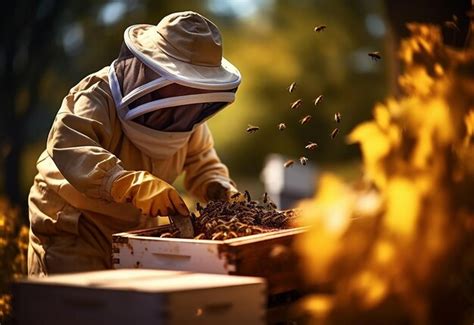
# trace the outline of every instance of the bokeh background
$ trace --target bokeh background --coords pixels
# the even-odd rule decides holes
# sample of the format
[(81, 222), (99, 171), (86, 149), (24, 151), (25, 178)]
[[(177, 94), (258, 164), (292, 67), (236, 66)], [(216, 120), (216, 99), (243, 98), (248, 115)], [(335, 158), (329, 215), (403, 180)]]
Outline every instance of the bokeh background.
[[(349, 183), (358, 179), (363, 171), (358, 146), (346, 143), (346, 137), (356, 125), (371, 118), (374, 105), (390, 96), (400, 95), (397, 79), (402, 70), (397, 55), (400, 39), (408, 35), (407, 22), (431, 23), (440, 26), (444, 45), (463, 47), (469, 23), (466, 13), (471, 7), (471, 0), (413, 0), (409, 1), (371, 0), (302, 0), (294, 1), (272, 0), (184, 0), (162, 1), (140, 0), (17, 0), (2, 4), (0, 51), (0, 98), (1, 102), (0, 133), (0, 321), (10, 314), (9, 282), (26, 273), (25, 255), (28, 231), (27, 195), (36, 171), (35, 163), (40, 153), (44, 150), (49, 129), (64, 96), (82, 78), (110, 64), (118, 55), (125, 28), (132, 24), (142, 23), (155, 24), (164, 16), (175, 11), (194, 10), (211, 19), (222, 31), (225, 57), (241, 70), (243, 79), (235, 102), (211, 120), (209, 124), (214, 135), (216, 149), (240, 189), (248, 189), (253, 196), (263, 193), (262, 170), (268, 156), (276, 152), (286, 158), (297, 159), (304, 154), (320, 172), (331, 172)], [(300, 98), (304, 101), (302, 107), (296, 111), (289, 110), (290, 103)], [(452, 19), (457, 16), (458, 32), (446, 27), (445, 22)], [(318, 149), (310, 152), (303, 150), (308, 141), (318, 142)], [(308, 125), (302, 126), (297, 122), (308, 113), (314, 118)], [(379, 61), (372, 61), (367, 53), (378, 50), (383, 58)], [(260, 131), (249, 135), (245, 130), (248, 124), (260, 126)], [(325, 97), (317, 108), (312, 103), (319, 94)], [(342, 121), (338, 126), (334, 121), (335, 112), (342, 113)], [(276, 125), (284, 121), (289, 128), (280, 133)], [(327, 29), (319, 33), (314, 32), (314, 26), (325, 24)], [(291, 95), (286, 89), (293, 81), (298, 85)], [(337, 125), (340, 129), (338, 136), (332, 140), (330, 134)], [(183, 191), (182, 177), (174, 185)]]
[[(368, 118), (373, 103), (384, 98), (387, 92), (387, 70), (390, 54), (385, 54), (387, 28), (383, 2), (367, 0), (349, 1), (282, 1), (266, 0), (150, 1), (146, 0), (122, 1), (63, 1), (55, 0), (29, 1), (23, 0), (2, 14), (5, 34), (1, 65), (3, 117), (0, 121), (0, 190), (11, 202), (25, 206), (28, 191), (36, 172), (35, 161), (44, 148), (49, 129), (64, 96), (79, 80), (109, 64), (118, 54), (122, 41), (124, 29), (131, 24), (142, 23), (156, 24), (165, 15), (175, 11), (192, 10), (202, 13), (218, 25), (223, 35), (224, 55), (241, 70), (243, 80), (235, 102), (209, 122), (219, 155), (228, 166), (239, 187), (249, 189), (252, 194), (261, 194), (263, 188), (260, 175), (266, 156), (271, 153), (280, 153), (289, 157), (300, 157), (309, 140), (317, 142), (320, 148), (307, 156), (311, 161), (328, 169), (342, 169), (350, 176), (358, 171), (352, 164), (358, 159), (357, 148), (345, 145), (344, 136), (355, 124)], [(332, 142), (329, 135), (335, 126), (333, 115), (338, 111), (342, 114), (343, 120), (339, 136)], [(372, 62), (366, 53), (375, 50), (383, 52), (384, 60)], [(289, 111), (290, 102), (303, 98), (303, 107), (298, 111)], [(298, 120), (309, 113), (314, 117), (309, 125), (299, 126)], [(248, 123), (260, 126), (260, 132), (250, 135), (245, 132)], [(314, 33), (313, 28), (321, 23), (329, 26), (323, 33)], [(316, 109), (311, 102), (321, 93), (325, 98)], [(293, 80), (297, 83), (296, 90), (290, 95), (286, 89)], [(279, 133), (276, 125), (285, 121), (288, 129)]]

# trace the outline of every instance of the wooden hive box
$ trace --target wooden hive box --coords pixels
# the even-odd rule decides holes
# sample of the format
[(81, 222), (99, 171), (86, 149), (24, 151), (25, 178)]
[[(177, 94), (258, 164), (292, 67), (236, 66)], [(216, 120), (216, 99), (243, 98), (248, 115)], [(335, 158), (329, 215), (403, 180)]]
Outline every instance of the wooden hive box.
[(266, 296), (265, 289), (265, 282), (262, 278), (228, 276), (177, 271), (170, 271), (123, 269), (50, 276), (46, 278), (31, 278), (14, 284), (14, 312), (16, 316), (16, 323), (20, 325), (52, 324), (191, 324), (264, 324)]
[(299, 288), (301, 279), (298, 273), (298, 259), (293, 248), (294, 238), (306, 230), (303, 228), (288, 229), (225, 240), (201, 240), (174, 238), (160, 238), (159, 234), (170, 231), (168, 225), (155, 228), (114, 234), (113, 239), (113, 262), (114, 268), (141, 268), (171, 270), (180, 270), (209, 273), (264, 277), (267, 281), (269, 294), (272, 295), (294, 290)]

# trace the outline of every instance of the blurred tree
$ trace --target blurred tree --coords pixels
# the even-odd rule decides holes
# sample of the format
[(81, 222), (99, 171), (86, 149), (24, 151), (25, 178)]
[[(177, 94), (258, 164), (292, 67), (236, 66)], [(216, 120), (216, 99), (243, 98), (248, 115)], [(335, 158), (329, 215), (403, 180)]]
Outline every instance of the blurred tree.
[(85, 15), (97, 5), (100, 1), (83, 1), (79, 2), (56, 0), (23, 0), (5, 3), (1, 16), (2, 34), (0, 50), (0, 96), (3, 107), (3, 117), (0, 121), (0, 160), (2, 173), (0, 177), (2, 190), (14, 204), (25, 203), (25, 193), (21, 191), (21, 157), (27, 142), (32, 140), (26, 137), (29, 118), (41, 105), (43, 99), (49, 95), (42, 93), (42, 82), (50, 67), (63, 53), (57, 41), (63, 27), (69, 23), (67, 16), (72, 12), (78, 16)]
[[(469, 36), (469, 21), (468, 12), (472, 7), (472, 0), (415, 0), (407, 2), (401, 1), (386, 1), (385, 2), (387, 10), (388, 23), (390, 31), (389, 45), (392, 51), (396, 53), (399, 49), (401, 39), (409, 36), (409, 31), (407, 28), (407, 23), (412, 22), (419, 22), (433, 24), (441, 26), (443, 41), (445, 45), (462, 48), (467, 45), (466, 41)], [(400, 89), (398, 82), (398, 78), (402, 70), (398, 57), (394, 57), (390, 64), (390, 86), (392, 91), (399, 96)]]
[[(45, 139), (54, 115), (67, 91), (84, 76), (109, 64), (116, 56), (120, 48), (123, 32), (126, 26), (135, 23), (147, 23), (156, 24), (162, 16), (173, 11), (190, 9), (199, 10), (199, 2), (174, 1), (174, 4), (154, 1), (117, 1), (95, 0), (74, 1), (70, 0), (22, 0), (6, 3), (1, 13), (2, 35), (0, 49), (0, 96), (3, 107), (3, 116), (0, 120), (0, 191), (6, 195), (11, 202), (22, 205), (25, 211), (27, 193), (35, 172), (34, 163), (40, 151), (44, 149)], [(33, 149), (33, 154), (24, 153), (26, 149)], [(22, 160), (26, 156), (25, 165)]]

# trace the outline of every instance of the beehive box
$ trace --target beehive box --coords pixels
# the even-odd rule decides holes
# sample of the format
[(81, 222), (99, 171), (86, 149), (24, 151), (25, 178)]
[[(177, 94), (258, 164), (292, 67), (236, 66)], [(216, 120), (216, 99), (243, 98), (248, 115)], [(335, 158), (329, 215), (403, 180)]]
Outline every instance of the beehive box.
[(50, 324), (211, 324), (263, 324), (265, 320), (265, 282), (262, 278), (228, 276), (209, 274), (203, 274), (180, 271), (136, 270), (124, 269), (51, 276), (46, 278), (34, 278), (16, 283), (14, 287), (14, 304), (16, 321), (19, 325)]
[(299, 289), (301, 279), (298, 273), (298, 260), (293, 245), (296, 236), (304, 232), (305, 228), (288, 229), (225, 240), (201, 240), (174, 238), (159, 238), (159, 234), (170, 230), (169, 226), (161, 226), (156, 228), (121, 233), (113, 235), (113, 264), (115, 269), (126, 268), (141, 268), (171, 270), (180, 270), (209, 273), (263, 277), (267, 280), (268, 292), (271, 295)]

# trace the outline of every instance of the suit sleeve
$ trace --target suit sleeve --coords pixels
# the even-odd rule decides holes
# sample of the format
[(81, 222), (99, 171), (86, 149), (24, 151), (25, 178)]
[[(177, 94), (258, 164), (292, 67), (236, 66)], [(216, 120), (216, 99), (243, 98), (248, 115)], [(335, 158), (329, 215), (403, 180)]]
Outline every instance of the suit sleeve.
[(69, 93), (65, 98), (54, 122), (47, 141), (47, 151), (66, 180), (80, 192), (90, 197), (111, 200), (110, 189), (113, 180), (124, 172), (121, 162), (116, 156), (109, 151), (121, 130), (115, 115), (115, 107), (109, 93), (95, 85), (85, 90)]

